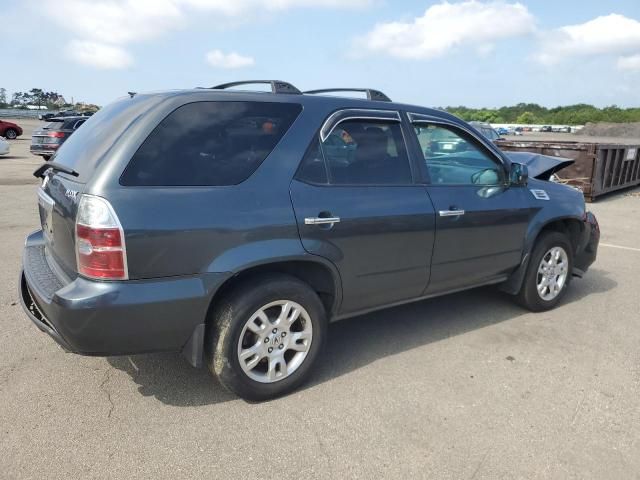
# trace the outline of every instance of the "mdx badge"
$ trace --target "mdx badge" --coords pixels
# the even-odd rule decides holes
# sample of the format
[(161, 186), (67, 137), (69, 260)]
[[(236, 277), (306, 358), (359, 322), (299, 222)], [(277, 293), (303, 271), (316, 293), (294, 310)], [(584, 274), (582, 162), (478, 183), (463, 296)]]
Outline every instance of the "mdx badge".
[(67, 189), (65, 193), (65, 196), (75, 201), (77, 198), (78, 192), (73, 190)]

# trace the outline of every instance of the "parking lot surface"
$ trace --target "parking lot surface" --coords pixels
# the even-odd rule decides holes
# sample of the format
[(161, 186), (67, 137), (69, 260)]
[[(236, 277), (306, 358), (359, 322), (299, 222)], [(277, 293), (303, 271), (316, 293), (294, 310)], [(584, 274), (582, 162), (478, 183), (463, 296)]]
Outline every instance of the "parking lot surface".
[(13, 142), (11, 155), (0, 158), (0, 463), (0, 479), (49, 478), (509, 478), (640, 478), (640, 189), (605, 197), (589, 207), (601, 221), (602, 237), (598, 259), (584, 279), (575, 279), (562, 305), (552, 312), (529, 314), (493, 288), (479, 289), (392, 309), (332, 324), (322, 364), (311, 383), (290, 396), (262, 404), (247, 403), (222, 390), (204, 369), (192, 369), (178, 353), (114, 358), (93, 358), (67, 354), (29, 322), (18, 303), (17, 284), (24, 236), (38, 227), (35, 191), (38, 183), (30, 174), (42, 162), (28, 153), (30, 131), (37, 122), (25, 122), (26, 135)]

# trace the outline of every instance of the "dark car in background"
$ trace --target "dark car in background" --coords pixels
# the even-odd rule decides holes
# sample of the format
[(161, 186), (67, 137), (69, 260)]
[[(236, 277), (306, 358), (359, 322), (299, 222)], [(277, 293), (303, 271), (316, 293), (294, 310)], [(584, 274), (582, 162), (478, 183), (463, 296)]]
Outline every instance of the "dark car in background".
[(56, 118), (68, 117), (79, 116), (87, 117), (93, 115), (93, 112), (80, 112), (73, 110), (62, 110), (64, 111), (46, 113), (38, 116), (39, 119), (45, 121), (51, 121), (51, 119)]
[(532, 154), (508, 155), (464, 121), (442, 111), (393, 102), (379, 91), (364, 89), (367, 99), (323, 95), (330, 90), (302, 92), (286, 82), (270, 81), (271, 93), (229, 89), (252, 81), (191, 90), (133, 94), (102, 109), (73, 134), (53, 159), (33, 173), (43, 181), (37, 192), (41, 227), (26, 238), (20, 280), (20, 302), (31, 321), (68, 351), (89, 355), (123, 355), (161, 351), (181, 351), (193, 366), (206, 365), (222, 384), (246, 399), (263, 400), (289, 392), (308, 378), (314, 366), (323, 362), (322, 345), (329, 336), (328, 323), (383, 308), (485, 285), (497, 285), (530, 311), (544, 311), (558, 306), (574, 276), (582, 276), (596, 258), (600, 230), (580, 191), (548, 180), (550, 175), (573, 161)]
[(23, 129), (18, 125), (12, 122), (6, 121), (0, 119), (0, 136), (4, 137), (7, 139), (11, 140), (15, 139), (23, 134)]
[(33, 131), (30, 152), (35, 155), (40, 155), (47, 161), (51, 158), (65, 141), (87, 120), (87, 116), (72, 116), (63, 118), (54, 117), (50, 118), (49, 122), (41, 128)]
[(472, 121), (468, 123), (475, 128), (486, 138), (494, 143), (497, 140), (501, 139), (501, 135), (487, 122), (478, 122)]

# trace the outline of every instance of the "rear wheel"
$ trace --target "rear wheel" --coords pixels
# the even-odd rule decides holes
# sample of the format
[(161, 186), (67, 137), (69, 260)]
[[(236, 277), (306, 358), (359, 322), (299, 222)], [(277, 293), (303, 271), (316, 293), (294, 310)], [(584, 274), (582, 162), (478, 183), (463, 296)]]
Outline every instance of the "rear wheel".
[(319, 355), (326, 332), (326, 317), (323, 305), (315, 292), (306, 284), (293, 277), (279, 274), (272, 274), (247, 282), (229, 294), (216, 306), (209, 321), (206, 339), (207, 362), (210, 370), (227, 389), (248, 400), (266, 400), (290, 392), (307, 379)]
[(530, 310), (535, 311), (544, 311), (555, 307), (564, 295), (570, 282), (573, 265), (573, 252), (571, 244), (567, 236), (559, 232), (547, 232), (541, 236), (533, 250), (522, 287), (517, 297), (519, 303)]
[(45, 161), (49, 161), (51, 157), (51, 155), (42, 155), (42, 156)]
[(5, 131), (5, 138), (12, 140), (17, 138), (17, 131), (15, 130), (16, 129), (10, 128)]

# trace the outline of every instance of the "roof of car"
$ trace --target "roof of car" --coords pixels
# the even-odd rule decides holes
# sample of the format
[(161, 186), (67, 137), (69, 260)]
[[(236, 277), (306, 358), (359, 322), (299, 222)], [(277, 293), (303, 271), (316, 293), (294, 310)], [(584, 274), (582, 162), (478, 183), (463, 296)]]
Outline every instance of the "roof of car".
[(305, 105), (317, 105), (322, 104), (334, 109), (361, 109), (398, 110), (429, 115), (435, 117), (460, 122), (460, 119), (444, 111), (417, 105), (407, 104), (391, 101), (373, 100), (366, 98), (351, 97), (340, 95), (332, 95), (328, 93), (315, 94), (309, 93), (276, 93), (252, 90), (231, 89), (227, 90), (204, 88), (195, 88), (193, 89), (169, 90), (140, 93), (130, 92), (129, 97), (141, 100), (145, 98), (150, 100), (153, 96), (159, 101), (170, 98), (191, 97), (194, 102), (197, 97), (203, 97), (209, 100), (260, 101), (293, 102)]

